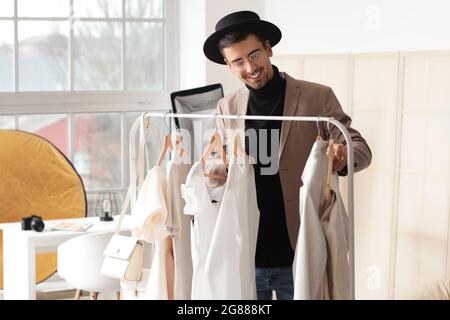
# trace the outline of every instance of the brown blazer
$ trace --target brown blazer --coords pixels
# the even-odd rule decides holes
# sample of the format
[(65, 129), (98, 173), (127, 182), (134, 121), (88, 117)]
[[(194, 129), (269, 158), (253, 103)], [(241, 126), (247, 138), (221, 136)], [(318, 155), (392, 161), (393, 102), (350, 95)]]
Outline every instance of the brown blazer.
[[(300, 225), (299, 210), (299, 189), (303, 184), (301, 178), (305, 164), (317, 135), (317, 122), (283, 121), (281, 129), (279, 160), (279, 172), (282, 188), (286, 219), (291, 246), (295, 249)], [(312, 116), (333, 117), (344, 125), (350, 133), (353, 140), (355, 172), (362, 170), (370, 165), (372, 156), (369, 146), (359, 132), (350, 127), (351, 118), (343, 112), (342, 108), (331, 88), (320, 84), (295, 79), (284, 73), (279, 74), (286, 79), (286, 89), (283, 116)], [(221, 99), (218, 104), (217, 115), (246, 115), (249, 94), (249, 90), (245, 87), (236, 92)], [(238, 129), (245, 130), (245, 120), (217, 119), (217, 126), (224, 139), (224, 145), (226, 145), (226, 129)], [(345, 138), (338, 128), (330, 124), (330, 128), (335, 141), (345, 144)], [(321, 134), (323, 139), (328, 139), (329, 135), (326, 123), (320, 122)]]

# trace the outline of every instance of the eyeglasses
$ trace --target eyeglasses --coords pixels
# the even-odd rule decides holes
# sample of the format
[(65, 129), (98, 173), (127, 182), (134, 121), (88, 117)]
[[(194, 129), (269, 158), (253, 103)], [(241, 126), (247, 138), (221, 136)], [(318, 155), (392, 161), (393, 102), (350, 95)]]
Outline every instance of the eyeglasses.
[(259, 63), (263, 55), (263, 52), (259, 50), (256, 51), (249, 55), (248, 59), (247, 58), (241, 59), (231, 62), (232, 66), (236, 69), (240, 71), (243, 71), (245, 68), (246, 64), (246, 60), (249, 60), (251, 63), (255, 64)]

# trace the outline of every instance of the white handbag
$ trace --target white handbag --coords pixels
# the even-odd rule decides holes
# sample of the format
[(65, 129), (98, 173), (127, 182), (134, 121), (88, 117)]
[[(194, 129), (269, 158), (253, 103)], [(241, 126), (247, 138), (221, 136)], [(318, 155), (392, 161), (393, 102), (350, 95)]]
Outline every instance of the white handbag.
[(128, 191), (116, 229), (116, 230), (109, 242), (103, 253), (104, 257), (101, 269), (103, 275), (118, 279), (130, 280), (133, 281), (140, 280), (143, 266), (144, 250), (144, 242), (136, 237), (123, 235), (119, 234), (124, 214), (127, 209), (129, 201), (129, 191)]
[(144, 246), (143, 241), (139, 241), (136, 237), (131, 237), (118, 234), (114, 234), (103, 253), (104, 258), (101, 270), (102, 274), (113, 278), (134, 281), (140, 280), (143, 266)]
[(121, 293), (121, 300), (148, 300), (146, 294), (150, 272), (150, 269), (146, 268), (142, 268), (142, 275), (141, 280), (137, 281), (133, 281), (123, 280), (120, 281)]
[[(135, 193), (136, 188), (131, 187), (136, 184), (133, 170), (133, 175), (130, 179), (130, 185), (121, 212), (115, 233), (109, 242), (103, 253), (104, 257), (101, 269), (103, 275), (122, 280), (137, 281), (141, 279), (144, 255), (144, 241), (138, 239), (137, 237), (121, 235), (119, 234), (124, 215), (128, 207), (130, 201), (130, 197), (133, 197), (132, 201), (135, 201)], [(143, 132), (144, 119), (145, 113), (142, 113), (142, 119), (140, 141), (140, 146), (138, 164), (139, 169), (138, 174), (139, 183), (142, 184), (143, 168), (143, 162), (145, 146)]]

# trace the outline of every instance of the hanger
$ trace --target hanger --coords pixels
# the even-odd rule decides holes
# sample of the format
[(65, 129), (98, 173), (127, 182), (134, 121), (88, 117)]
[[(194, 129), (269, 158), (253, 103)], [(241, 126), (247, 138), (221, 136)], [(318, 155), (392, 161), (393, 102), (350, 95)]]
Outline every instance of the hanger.
[[(144, 141), (148, 140), (146, 139), (147, 135), (149, 135), (150, 125), (150, 117), (146, 117), (144, 123)], [(143, 148), (145, 149), (146, 165), (147, 170), (149, 170), (151, 167), (149, 154), (148, 149), (147, 147)], [(141, 184), (142, 186), (142, 183)]]
[(322, 137), (321, 136), (319, 123), (320, 119), (320, 114), (318, 117), (317, 115), (316, 123), (318, 134), (317, 133), (316, 141), (318, 141), (322, 140)]
[(164, 118), (163, 120), (165, 125), (168, 132), (168, 133), (165, 134), (163, 147), (160, 153), (159, 160), (158, 158), (157, 165), (160, 166), (168, 150), (172, 151), (173, 149), (172, 143), (171, 140), (170, 129), (167, 124), (165, 120), (166, 113), (165, 115), (164, 113)]
[[(237, 129), (235, 128), (233, 137), (232, 148), (232, 153), (235, 157), (236, 156), (243, 153), (243, 150), (241, 142), (240, 136)], [(239, 115), (237, 115), (236, 124), (239, 119)]]
[[(223, 162), (226, 168), (227, 162), (227, 160), (225, 152), (224, 152), (222, 140), (218, 132), (216, 132), (218, 131), (214, 132), (210, 139), (209, 145), (208, 146), (205, 152), (200, 160), (200, 163), (203, 167), (206, 163), (206, 161), (213, 151), (218, 150), (221, 156)], [(214, 174), (205, 172), (205, 176), (216, 179), (222, 180), (226, 180), (226, 177), (224, 176)]]
[(239, 132), (235, 132), (233, 137), (233, 141), (232, 148), (234, 157), (235, 156), (242, 153), (242, 147), (240, 137), (238, 133)]
[(180, 157), (184, 155), (185, 151), (184, 147), (183, 147), (181, 131), (180, 133), (179, 128), (176, 128), (175, 140), (175, 144), (174, 147)]
[(328, 156), (327, 170), (326, 189), (326, 201), (329, 201), (331, 198), (331, 185), (332, 181), (331, 181), (333, 169), (334, 148), (334, 140), (329, 125), (329, 121), (328, 119), (327, 126), (328, 130), (330, 134), (330, 138), (328, 144), (327, 152)]
[(179, 133), (177, 129), (177, 132), (175, 136), (175, 149), (178, 153), (178, 154), (181, 158), (185, 152), (183, 145), (183, 141), (180, 131)]

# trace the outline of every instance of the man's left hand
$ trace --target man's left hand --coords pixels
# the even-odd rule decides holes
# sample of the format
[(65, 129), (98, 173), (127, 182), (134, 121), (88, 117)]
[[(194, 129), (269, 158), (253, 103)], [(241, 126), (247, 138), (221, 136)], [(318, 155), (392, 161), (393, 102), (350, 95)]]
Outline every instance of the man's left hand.
[(347, 164), (347, 149), (345, 145), (341, 144), (333, 144), (334, 150), (333, 166), (333, 170), (338, 171), (338, 172), (345, 168)]

